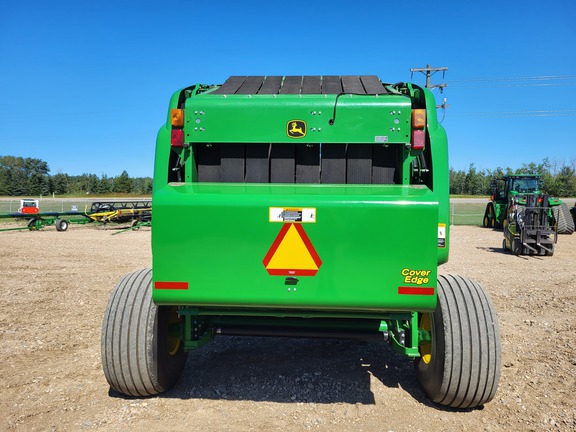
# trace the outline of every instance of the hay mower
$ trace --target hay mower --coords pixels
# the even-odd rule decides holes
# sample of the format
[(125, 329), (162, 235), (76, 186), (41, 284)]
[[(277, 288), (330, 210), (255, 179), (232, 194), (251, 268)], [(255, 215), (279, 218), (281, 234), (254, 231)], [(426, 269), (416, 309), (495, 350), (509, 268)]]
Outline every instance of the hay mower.
[(428, 90), (411, 83), (386, 84), (375, 76), (232, 76), (223, 85), (194, 85), (175, 92), (171, 99), (166, 124), (159, 130), (156, 147), (153, 196), (152, 268), (133, 271), (122, 278), (111, 295), (102, 324), (101, 343), (103, 372), (112, 390), (128, 396), (151, 396), (169, 390), (181, 376), (188, 353), (223, 335), (244, 336), (356, 338), (389, 342), (395, 350), (415, 362), (417, 376), (425, 394), (436, 404), (459, 408), (478, 407), (494, 398), (500, 375), (500, 340), (496, 312), (486, 289), (480, 283), (457, 275), (438, 274), (438, 266), (447, 261), (450, 246), (447, 138), (437, 119), (435, 98)]

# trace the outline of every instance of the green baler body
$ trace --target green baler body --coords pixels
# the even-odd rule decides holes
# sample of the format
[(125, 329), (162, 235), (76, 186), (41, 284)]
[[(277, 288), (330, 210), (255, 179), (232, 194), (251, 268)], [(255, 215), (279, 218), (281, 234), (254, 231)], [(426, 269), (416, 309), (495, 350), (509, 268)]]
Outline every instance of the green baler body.
[[(426, 90), (411, 84), (393, 88), (382, 86), (382, 94), (290, 94), (225, 93), (225, 86), (194, 86), (174, 93), (169, 107), (184, 110), (184, 125), (173, 127), (169, 118), (158, 134), (154, 176), (152, 249), (155, 304), (185, 306), (205, 315), (325, 317), (383, 317), (390, 313), (432, 311), (436, 306), (437, 266), (448, 259), (449, 241), (448, 208), (448, 162), (446, 134), (437, 121), (434, 97)], [(412, 109), (426, 109), (425, 150), (415, 150), (411, 145)], [(352, 156), (360, 148), (368, 158), (347, 156), (337, 160), (347, 173), (332, 175), (326, 183), (330, 151)], [(171, 146), (171, 134), (174, 129), (182, 131), (185, 143)], [(290, 137), (289, 128), (304, 125), (305, 132)], [(384, 165), (389, 172), (385, 185), (378, 175)], [(274, 181), (279, 166), (282, 171), (282, 182)], [(375, 160), (379, 151), (392, 161)], [(358, 172), (363, 166), (372, 171), (365, 176)], [(287, 168), (292, 174), (293, 181), (285, 182)], [(275, 154), (289, 155), (273, 159)], [(219, 152), (214, 160), (214, 148)]]

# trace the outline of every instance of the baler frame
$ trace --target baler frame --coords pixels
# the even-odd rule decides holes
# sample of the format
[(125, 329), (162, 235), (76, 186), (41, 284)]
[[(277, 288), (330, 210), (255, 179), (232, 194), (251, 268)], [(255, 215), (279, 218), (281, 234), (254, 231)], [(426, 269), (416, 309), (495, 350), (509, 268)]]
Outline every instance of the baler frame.
[[(151, 396), (172, 388), (182, 372), (188, 351), (201, 347), (219, 335), (362, 338), (389, 341), (395, 350), (414, 360), (422, 390), (434, 403), (464, 409), (484, 404), (494, 398), (500, 374), (500, 343), (497, 316), (486, 289), (478, 283), (464, 277), (438, 274), (437, 267), (447, 261), (450, 243), (448, 162), (446, 133), (437, 120), (435, 99), (429, 91), (411, 83), (386, 84), (374, 76), (232, 77), (220, 86), (194, 85), (175, 92), (171, 99), (166, 123), (159, 131), (156, 148), (153, 201), (155, 222), (152, 232), (153, 268), (128, 273), (117, 285), (109, 301), (102, 328), (102, 357), (105, 376), (113, 390), (131, 396)], [(172, 220), (176, 210), (187, 223), (186, 230)], [(398, 221), (411, 229), (398, 230)], [(135, 337), (143, 343), (131, 343)]]

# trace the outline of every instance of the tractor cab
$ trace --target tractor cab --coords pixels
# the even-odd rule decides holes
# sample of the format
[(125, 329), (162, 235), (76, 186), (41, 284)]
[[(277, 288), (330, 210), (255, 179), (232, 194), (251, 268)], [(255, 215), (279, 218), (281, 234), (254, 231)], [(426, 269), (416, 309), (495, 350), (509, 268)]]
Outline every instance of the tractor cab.
[(538, 176), (507, 176), (505, 184), (505, 194), (508, 195), (533, 194), (540, 194), (540, 188), (542, 184), (542, 179)]
[(492, 180), (491, 187), (492, 200), (505, 205), (508, 202), (510, 195), (514, 196), (526, 194), (540, 194), (540, 190), (542, 185), (542, 178), (538, 175), (528, 175), (508, 175), (502, 178)]

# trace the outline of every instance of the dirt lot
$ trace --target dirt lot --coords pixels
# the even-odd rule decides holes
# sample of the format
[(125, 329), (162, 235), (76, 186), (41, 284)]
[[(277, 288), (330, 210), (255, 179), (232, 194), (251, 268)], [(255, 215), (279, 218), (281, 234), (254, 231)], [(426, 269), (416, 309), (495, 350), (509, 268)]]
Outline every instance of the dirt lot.
[(121, 398), (110, 392), (100, 366), (100, 327), (109, 294), (122, 274), (151, 265), (150, 230), (112, 235), (112, 231), (72, 225), (68, 232), (56, 232), (52, 226), (38, 232), (0, 232), (0, 292), (2, 297), (0, 319), (0, 430), (41, 431), (121, 430), (284, 431), (316, 430), (329, 431), (460, 431), (464, 430), (509, 431), (576, 430), (576, 235), (560, 237), (554, 257), (517, 257), (501, 251), (501, 232), (474, 227), (453, 227), (451, 261), (441, 269), (480, 280), (489, 289), (499, 314), (502, 337), (502, 377), (496, 398), (482, 409), (459, 412), (431, 406), (419, 388), (410, 361), (393, 353), (386, 344), (342, 341), (294, 340), (255, 338), (221, 338), (189, 356), (185, 372), (177, 387), (161, 397), (142, 399)]

